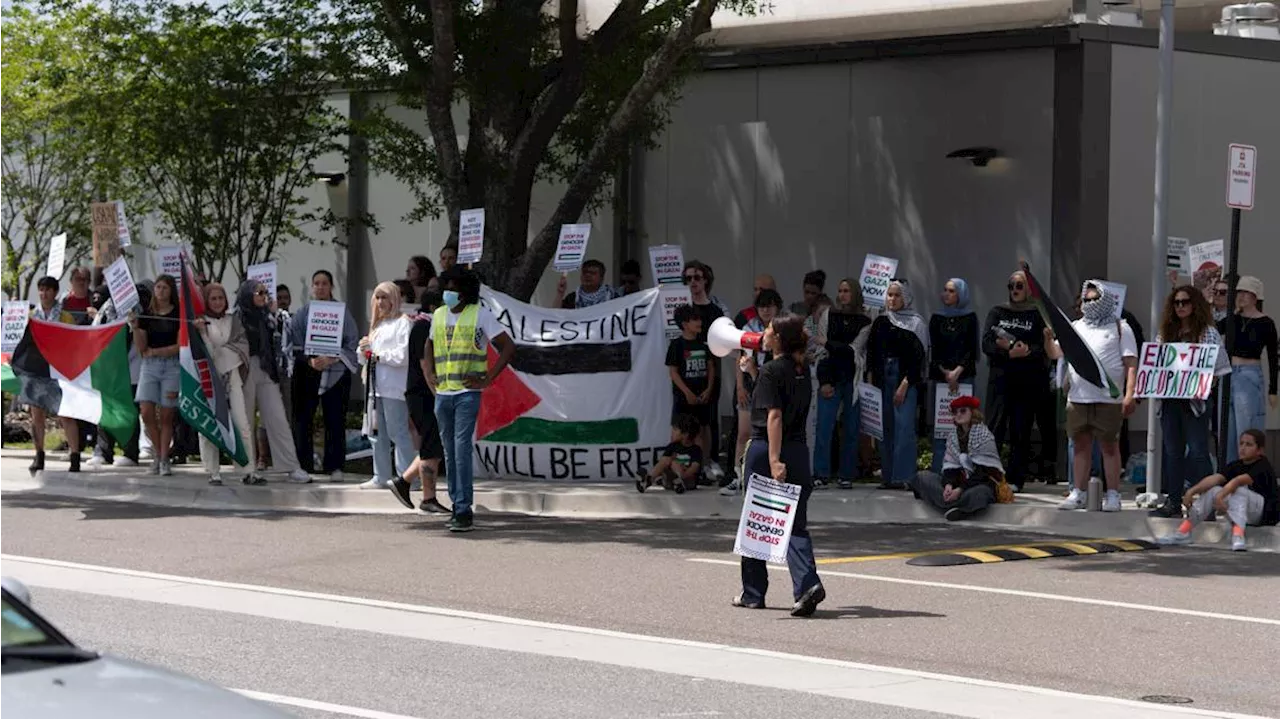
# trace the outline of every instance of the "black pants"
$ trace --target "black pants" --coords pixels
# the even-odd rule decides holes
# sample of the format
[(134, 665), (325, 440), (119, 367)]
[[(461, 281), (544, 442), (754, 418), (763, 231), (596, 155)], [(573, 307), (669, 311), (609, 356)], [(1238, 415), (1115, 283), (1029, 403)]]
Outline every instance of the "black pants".
[[(804, 442), (784, 442), (780, 452), (782, 462), (787, 466), (787, 482), (802, 486), (800, 498), (796, 505), (790, 540), (787, 552), (787, 562), (793, 585), (793, 599), (798, 600), (803, 593), (820, 582), (810, 536), (807, 527), (807, 504), (813, 490), (808, 447)], [(742, 556), (740, 566), (744, 603), (763, 602), (768, 589), (769, 582), (767, 562)], [(744, 479), (753, 474), (771, 476), (768, 458), (768, 441), (752, 439), (746, 453)]]
[(331, 473), (342, 469), (346, 457), (345, 416), (352, 379), (350, 372), (345, 372), (340, 380), (323, 395), (318, 394), (322, 374), (311, 367), (306, 359), (300, 358), (295, 364), (292, 386), (293, 425), (295, 446), (300, 467), (307, 473), (314, 473), (314, 448), (312, 439), (313, 419), (317, 406), (321, 407), (324, 436), (323, 473)]
[[(95, 446), (98, 454), (108, 463), (113, 463), (114, 452), (116, 445), (116, 440), (107, 432), (98, 428)], [(142, 426), (140, 418), (129, 439), (123, 447), (123, 453), (125, 457), (135, 462), (139, 461), (139, 448), (140, 434)], [(137, 386), (133, 384), (131, 394), (136, 396)], [(140, 408), (135, 402), (135, 407), (138, 407), (140, 414)]]
[(1058, 440), (1059, 436), (1057, 394), (1051, 387), (1047, 387), (1038, 403), (1035, 421), (1037, 426), (1040, 443), (1040, 450), (1037, 466), (1040, 477), (1044, 479), (1053, 479), (1057, 477), (1056, 466), (1058, 455)]
[(1010, 452), (1007, 477), (1009, 482), (1021, 490), (1028, 478), (1031, 453), (1033, 423), (1047, 401), (1044, 395), (1049, 392), (1047, 373), (1030, 372), (1028, 373), (1000, 374), (993, 376), (989, 382), (987, 403), (990, 427), (998, 444), (1003, 445), (1007, 440)]

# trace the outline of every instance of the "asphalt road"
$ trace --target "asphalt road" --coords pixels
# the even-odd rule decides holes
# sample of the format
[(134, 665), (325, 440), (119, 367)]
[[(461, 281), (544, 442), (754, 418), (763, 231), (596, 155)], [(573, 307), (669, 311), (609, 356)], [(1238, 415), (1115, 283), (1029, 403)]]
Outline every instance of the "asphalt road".
[[(6, 494), (0, 533), (5, 554), (332, 595), (545, 622), (794, 655), (829, 660), (1131, 700), (1154, 694), (1188, 696), (1196, 709), (1264, 716), (1280, 715), (1270, 676), (1280, 635), (1280, 555), (1183, 549), (941, 568), (908, 567), (902, 559), (865, 560), (871, 555), (1055, 540), (955, 525), (814, 526), (820, 560), (860, 559), (820, 566), (830, 597), (813, 621), (789, 618), (790, 584), (784, 572), (774, 573), (769, 610), (754, 613), (728, 606), (738, 588), (732, 522), (681, 520), (584, 521), (484, 516), (472, 535), (448, 535), (436, 517), (209, 512)], [(39, 607), (78, 640), (238, 688), (372, 709), (398, 716), (817, 716), (932, 717), (906, 687), (866, 702), (803, 685), (766, 688), (749, 667), (727, 676), (715, 673), (741, 659), (721, 652), (688, 666), (653, 667), (627, 657), (642, 645), (557, 654), (546, 648), (566, 640), (497, 638), (477, 645), (447, 625), (411, 637), (396, 629), (413, 618), (379, 619), (389, 624), (336, 626), (322, 618), (256, 615), (251, 601), (239, 610), (208, 600), (174, 604), (142, 594), (111, 596), (87, 579), (73, 590), (37, 589)], [(933, 712), (980, 717), (979, 703), (952, 708), (939, 701)], [(999, 710), (993, 694), (989, 716), (1013, 716)], [(771, 677), (770, 659), (761, 658), (759, 671)], [(293, 708), (304, 717), (334, 714)], [(677, 662), (685, 648), (667, 647)]]

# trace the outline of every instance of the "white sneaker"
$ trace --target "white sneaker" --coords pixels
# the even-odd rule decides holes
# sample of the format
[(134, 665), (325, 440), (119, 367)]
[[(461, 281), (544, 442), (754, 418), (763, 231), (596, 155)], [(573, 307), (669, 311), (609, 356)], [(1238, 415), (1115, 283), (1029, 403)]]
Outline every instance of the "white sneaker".
[(100, 467), (106, 464), (105, 459), (101, 455), (95, 454), (85, 461), (85, 466), (92, 467)]
[(139, 459), (143, 461), (150, 461), (155, 459), (155, 458), (152, 452), (148, 450), (141, 450), (139, 454)]
[(359, 485), (359, 488), (364, 489), (387, 489), (390, 485), (390, 481), (378, 477), (374, 477)]
[(734, 496), (740, 492), (742, 487), (741, 480), (739, 479), (734, 479), (727, 485), (719, 490), (719, 494), (722, 496)]
[(1115, 490), (1108, 490), (1102, 504), (1102, 512), (1117, 512), (1121, 511), (1121, 497), (1119, 492)]
[(159, 462), (159, 469), (158, 474), (165, 477), (172, 476), (172, 472), (170, 463), (168, 460)]
[(342, 470), (335, 470), (329, 474), (329, 481), (333, 483), (340, 483), (344, 482), (344, 476)]
[(115, 459), (114, 466), (119, 467), (138, 467), (138, 462), (123, 456)]
[(1084, 509), (1086, 504), (1086, 498), (1085, 493), (1078, 489), (1073, 488), (1068, 497), (1063, 500), (1058, 506), (1058, 510), (1075, 510)]
[(1172, 534), (1158, 537), (1154, 540), (1156, 544), (1164, 546), (1174, 546), (1187, 545), (1192, 543), (1192, 534), (1176, 532)]
[(300, 469), (296, 469), (288, 475), (287, 482), (294, 483), (303, 484), (312, 482), (312, 478), (304, 471)]
[(1233, 534), (1231, 542), (1231, 551), (1247, 551), (1247, 542), (1244, 534)]

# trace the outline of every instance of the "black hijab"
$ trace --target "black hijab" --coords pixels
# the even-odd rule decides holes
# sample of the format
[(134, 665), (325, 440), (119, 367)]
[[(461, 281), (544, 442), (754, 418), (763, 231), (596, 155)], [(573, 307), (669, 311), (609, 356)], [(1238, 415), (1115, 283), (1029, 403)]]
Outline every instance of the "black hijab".
[(275, 382), (279, 382), (274, 339), (275, 327), (275, 319), (266, 307), (257, 307), (254, 303), (254, 293), (260, 282), (253, 280), (245, 280), (238, 290), (236, 303), (246, 335), (252, 357), (257, 357), (262, 368)]

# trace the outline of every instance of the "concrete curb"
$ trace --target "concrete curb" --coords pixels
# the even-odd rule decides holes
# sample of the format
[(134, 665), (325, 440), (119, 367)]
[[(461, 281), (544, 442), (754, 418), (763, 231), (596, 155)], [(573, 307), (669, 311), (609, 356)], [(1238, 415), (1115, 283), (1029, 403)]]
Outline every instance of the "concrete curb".
[[(8, 467), (0, 487), (6, 495), (39, 494), (206, 510), (392, 514), (406, 512), (386, 490), (362, 490), (353, 483), (293, 485), (275, 481), (261, 488), (229, 483), (220, 487), (209, 486), (200, 472), (177, 468), (172, 478), (136, 474), (138, 470), (109, 469), (76, 474), (47, 470), (32, 477)], [(737, 519), (741, 500), (706, 488), (682, 495), (656, 490), (641, 495), (625, 484), (605, 483), (577, 484), (484, 480), (477, 482), (475, 498), (478, 513), (513, 513), (531, 516), (588, 519)], [(1174, 531), (1177, 521), (1149, 517), (1146, 511), (1131, 507), (1119, 513), (1057, 511), (1055, 496), (1023, 494), (1015, 504), (991, 506), (973, 525), (1079, 537), (1150, 538)], [(851, 490), (815, 491), (808, 507), (811, 522), (943, 524), (942, 518), (908, 493), (859, 486)], [(1250, 529), (1250, 550), (1280, 551), (1280, 531), (1271, 527)], [(1226, 546), (1226, 522), (1211, 522), (1198, 527), (1195, 540), (1202, 546)]]

